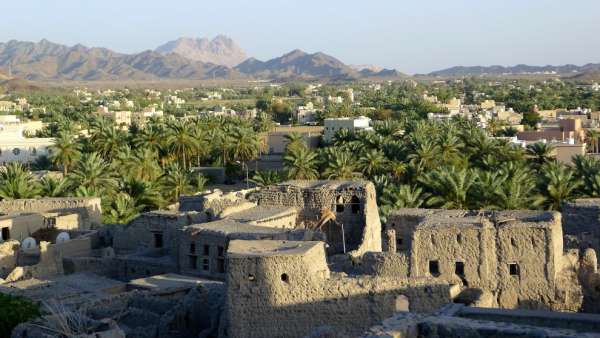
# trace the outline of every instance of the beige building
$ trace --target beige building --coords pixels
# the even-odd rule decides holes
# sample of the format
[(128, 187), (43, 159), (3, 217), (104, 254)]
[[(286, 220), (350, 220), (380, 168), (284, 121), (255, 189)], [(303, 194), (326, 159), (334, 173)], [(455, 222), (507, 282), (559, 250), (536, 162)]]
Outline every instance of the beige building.
[(272, 130), (265, 134), (267, 148), (268, 154), (284, 154), (288, 142), (286, 136), (296, 132), (301, 135), (306, 145), (310, 148), (316, 148), (319, 146), (324, 128), (320, 126), (277, 126)]
[(24, 133), (33, 134), (44, 126), (41, 121), (22, 123), (15, 115), (5, 115), (0, 117), (0, 165), (5, 165), (10, 162), (31, 163), (35, 161), (39, 156), (49, 156), (49, 148), (54, 142), (54, 138), (31, 138), (25, 137)]
[(324, 120), (324, 140), (327, 142), (331, 142), (338, 131), (345, 129), (352, 133), (363, 131), (373, 131), (372, 127), (370, 126), (371, 120), (370, 118), (362, 116), (358, 117), (329, 118)]

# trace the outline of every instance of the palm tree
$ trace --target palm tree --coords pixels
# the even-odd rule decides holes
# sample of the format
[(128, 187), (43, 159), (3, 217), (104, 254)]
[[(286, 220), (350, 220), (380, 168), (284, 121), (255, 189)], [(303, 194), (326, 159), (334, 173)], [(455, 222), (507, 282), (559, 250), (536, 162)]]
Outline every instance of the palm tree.
[(371, 150), (366, 152), (360, 157), (358, 161), (360, 170), (368, 177), (372, 177), (384, 173), (388, 167), (388, 161), (383, 152), (379, 150)]
[(341, 151), (337, 152), (332, 160), (325, 163), (325, 170), (323, 173), (323, 177), (329, 179), (347, 179), (358, 176), (361, 174), (356, 172), (357, 164), (352, 157), (350, 153)]
[(554, 157), (553, 153), (554, 147), (545, 143), (540, 142), (536, 142), (527, 146), (527, 153), (530, 158), (539, 166), (540, 166), (550, 161)]
[(134, 203), (138, 208), (140, 210), (146, 211), (159, 209), (164, 206), (165, 202), (161, 194), (159, 185), (153, 182), (142, 180), (144, 179), (132, 178), (123, 182), (122, 190), (133, 199)]
[(257, 171), (253, 177), (251, 181), (255, 183), (258, 187), (263, 187), (279, 183), (283, 180), (279, 172), (270, 170), (266, 170), (264, 171)]
[(423, 205), (427, 196), (420, 187), (408, 185), (390, 185), (387, 187), (383, 188), (382, 195), (379, 202), (380, 212), (384, 222), (386, 221), (387, 217), (391, 211), (403, 208), (418, 208)]
[(67, 177), (70, 182), (70, 186), (79, 189), (83, 188), (88, 192), (92, 192), (99, 196), (105, 197), (116, 188), (117, 183), (107, 162), (103, 160), (99, 154), (94, 152), (95, 153), (85, 154), (74, 169)]
[(62, 178), (54, 178), (48, 175), (43, 177), (40, 181), (41, 195), (47, 197), (61, 197), (65, 195), (68, 189), (68, 183), (66, 179)]
[(54, 139), (54, 144), (50, 148), (50, 158), (54, 164), (62, 168), (64, 177), (66, 176), (71, 167), (77, 162), (81, 155), (80, 150), (80, 146), (72, 134), (66, 132), (58, 133), (58, 137)]
[(135, 201), (132, 197), (125, 193), (120, 192), (116, 195), (110, 202), (106, 208), (105, 206), (104, 222), (114, 224), (127, 224), (132, 220), (139, 215), (139, 213), (142, 209), (140, 206), (136, 205)]
[(530, 169), (521, 162), (508, 162), (503, 164), (500, 168), (502, 182), (499, 193), (497, 196), (497, 201), (495, 204), (501, 209), (507, 210), (526, 209), (531, 208), (533, 200), (533, 194), (536, 188), (535, 176), (531, 169)]
[(315, 179), (318, 177), (317, 166), (317, 153), (305, 148), (300, 148), (291, 151), (284, 156), (284, 161), (285, 167), (288, 173), (287, 175), (289, 179)]
[(106, 126), (102, 126), (101, 129), (93, 133), (90, 139), (95, 151), (97, 152), (105, 158), (110, 159), (114, 158), (116, 154), (118, 149), (125, 143), (126, 139), (126, 135), (124, 131), (115, 126), (111, 124), (112, 125)]
[(560, 210), (562, 206), (563, 202), (571, 200), (576, 197), (576, 190), (581, 183), (575, 176), (573, 170), (565, 165), (555, 162), (549, 162), (543, 166), (541, 170), (542, 174), (542, 178), (540, 187), (541, 197), (537, 202), (544, 205), (551, 210)]
[(32, 198), (37, 197), (40, 191), (39, 186), (32, 174), (28, 171), (18, 162), (10, 162), (4, 167), (0, 168), (0, 198), (5, 199), (17, 199)]
[(183, 194), (190, 193), (192, 189), (192, 180), (191, 173), (183, 168), (176, 162), (173, 162), (168, 165), (162, 178), (162, 183), (167, 195), (170, 201), (177, 201), (179, 197)]
[(168, 125), (169, 129), (168, 141), (171, 145), (171, 150), (178, 158), (182, 160), (182, 165), (183, 169), (187, 169), (189, 163), (188, 159), (194, 152), (197, 147), (196, 144), (196, 140), (193, 136), (191, 129), (184, 121), (176, 120)]
[(427, 202), (429, 206), (436, 207), (440, 207), (446, 209), (470, 209), (474, 202), (472, 196), (474, 192), (474, 188), (478, 175), (474, 170), (460, 169), (453, 167), (446, 167), (433, 170), (420, 179), (420, 182), (426, 186), (431, 195)]
[(293, 133), (286, 134), (284, 137), (285, 141), (286, 139), (286, 144), (285, 149), (286, 153), (292, 150), (293, 149), (301, 148), (305, 148), (306, 146), (303, 137), (300, 133), (296, 132), (291, 132)]
[(591, 152), (597, 154), (599, 151), (599, 146), (600, 132), (594, 129), (588, 129), (586, 132), (586, 136), (587, 144), (589, 145)]

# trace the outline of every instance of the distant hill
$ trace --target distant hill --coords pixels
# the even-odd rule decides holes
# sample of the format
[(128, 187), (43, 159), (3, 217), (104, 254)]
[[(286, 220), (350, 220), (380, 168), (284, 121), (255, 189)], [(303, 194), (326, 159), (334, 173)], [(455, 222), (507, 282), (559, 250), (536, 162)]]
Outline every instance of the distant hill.
[(476, 76), (489, 75), (515, 75), (538, 74), (552, 74), (565, 75), (596, 70), (600, 70), (600, 64), (594, 64), (590, 63), (583, 66), (571, 65), (554, 66), (550, 65), (542, 66), (519, 65), (506, 67), (497, 65), (491, 66), (469, 66), (471, 67), (458, 66), (432, 72), (426, 75), (432, 76), (447, 77)]
[(312, 54), (296, 49), (282, 56), (264, 62), (251, 57), (234, 68), (235, 70), (252, 77), (260, 78), (279, 79), (283, 80), (288, 79), (302, 79), (306, 80), (319, 79), (348, 80), (352, 80), (367, 77), (376, 77), (383, 76), (388, 77), (401, 76), (404, 75), (394, 70), (383, 70), (379, 72), (375, 72), (365, 69), (358, 71), (329, 55), (320, 52)]
[(40, 89), (40, 87), (34, 84), (29, 81), (21, 79), (14, 78), (7, 80), (0, 80), (0, 89), (8, 92), (31, 91), (35, 91)]
[(210, 79), (214, 77), (228, 77), (231, 72), (230, 68), (213, 64), (190, 60), (177, 54), (162, 55), (152, 51), (148, 51), (130, 55), (117, 53), (105, 48), (89, 48), (82, 45), (77, 45), (70, 47), (43, 40), (37, 43), (11, 40), (7, 43), (0, 43), (0, 69), (7, 69), (11, 64), (13, 76), (29, 80), (84, 80), (88, 81), (101, 80), (143, 80), (166, 79)]
[(231, 67), (238, 65), (247, 58), (245, 51), (240, 47), (230, 38), (223, 35), (219, 35), (211, 40), (204, 38), (200, 39), (186, 38), (180, 38), (162, 45), (155, 49), (157, 53), (165, 55), (172, 53), (178, 54), (191, 60)]
[(565, 79), (570, 80), (577, 82), (582, 82), (586, 83), (595, 82), (600, 82), (600, 70), (589, 70), (591, 71), (582, 72), (565, 78)]
[(323, 53), (308, 54), (300, 50), (295, 50), (280, 57), (263, 62), (252, 58), (247, 60), (234, 68), (242, 73), (256, 77), (263, 78), (288, 79), (290, 78), (303, 79), (326, 78), (339, 80), (356, 78), (360, 75), (351, 68), (335, 58)]
[(44, 40), (37, 42), (10, 41), (6, 43), (0, 43), (0, 70), (6, 72), (10, 67), (14, 77), (32, 81), (62, 80), (94, 81), (155, 80), (164, 79), (181, 80), (236, 79), (248, 79), (253, 78), (283, 80), (349, 80), (382, 77), (388, 78), (403, 77), (403, 73), (384, 69), (377, 72), (367, 68), (357, 71), (333, 57), (323, 53), (309, 54), (299, 50), (295, 50), (282, 56), (264, 62), (250, 57), (235, 67), (196, 60), (207, 57), (220, 58), (218, 62), (232, 64), (246, 56), (231, 40), (222, 35), (210, 41), (180, 39), (159, 47), (160, 52), (150, 50), (135, 54), (121, 54), (105, 48), (90, 48), (79, 44), (71, 47)]

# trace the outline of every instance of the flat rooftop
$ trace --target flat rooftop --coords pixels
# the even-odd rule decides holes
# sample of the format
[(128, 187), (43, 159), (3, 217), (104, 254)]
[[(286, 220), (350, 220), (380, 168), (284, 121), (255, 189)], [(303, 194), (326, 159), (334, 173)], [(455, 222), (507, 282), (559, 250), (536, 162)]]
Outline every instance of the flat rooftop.
[(199, 285), (204, 285), (223, 284), (223, 282), (209, 280), (197, 277), (168, 273), (170, 274), (165, 274), (131, 280), (128, 284), (129, 288), (149, 290), (173, 290), (190, 289)]
[(228, 215), (227, 218), (240, 222), (245, 223), (254, 221), (258, 221), (268, 219), (276, 217), (280, 217), (292, 214), (298, 212), (294, 207), (282, 206), (257, 206), (252, 208), (251, 208), (238, 212)]
[(126, 284), (122, 282), (91, 273), (78, 273), (76, 274), (61, 276), (45, 279), (38, 279), (34, 278), (0, 285), (0, 292), (23, 296), (32, 300), (42, 302), (56, 301), (66, 305), (76, 305), (84, 303), (88, 301), (108, 298), (112, 295), (126, 291)]
[(229, 247), (227, 253), (228, 257), (234, 258), (237, 257), (255, 257), (274, 256), (297, 255), (302, 255), (317, 247), (324, 245), (324, 242), (308, 241), (293, 241), (271, 240), (234, 240), (229, 243)]
[(265, 227), (241, 223), (235, 220), (229, 218), (221, 220), (205, 223), (191, 225), (186, 227), (184, 231), (193, 235), (204, 232), (220, 234), (225, 236), (249, 234), (266, 234), (264, 235), (281, 234), (286, 233), (285, 230), (269, 227)]
[(277, 185), (281, 187), (288, 186), (293, 186), (301, 188), (305, 188), (316, 189), (321, 188), (332, 189), (363, 188), (370, 182), (363, 180), (358, 179), (356, 180), (293, 180), (284, 182)]

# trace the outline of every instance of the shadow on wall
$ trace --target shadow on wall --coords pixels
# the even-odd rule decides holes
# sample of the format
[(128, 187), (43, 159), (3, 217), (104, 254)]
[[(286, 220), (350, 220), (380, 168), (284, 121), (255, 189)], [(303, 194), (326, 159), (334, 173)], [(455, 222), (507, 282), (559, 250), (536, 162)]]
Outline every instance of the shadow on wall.
[[(228, 294), (228, 325), (224, 322), (220, 330), (220, 335), (228, 337), (304, 337), (320, 332), (323, 328), (336, 333), (335, 337), (357, 336), (372, 326), (391, 316), (395, 313), (409, 310), (422, 313), (430, 312), (451, 301), (449, 297), (450, 285), (436, 285), (432, 286), (400, 287), (387, 290), (376, 291), (369, 289), (360, 290), (361, 294), (347, 296), (341, 295), (326, 295), (322, 300), (295, 304), (274, 305), (275, 300), (257, 299), (253, 296), (248, 297), (242, 293), (235, 295)], [(290, 283), (289, 278), (282, 277), (281, 283)], [(291, 294), (300, 294), (294, 291), (290, 293), (290, 298), (295, 298)]]

